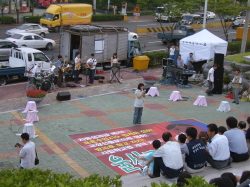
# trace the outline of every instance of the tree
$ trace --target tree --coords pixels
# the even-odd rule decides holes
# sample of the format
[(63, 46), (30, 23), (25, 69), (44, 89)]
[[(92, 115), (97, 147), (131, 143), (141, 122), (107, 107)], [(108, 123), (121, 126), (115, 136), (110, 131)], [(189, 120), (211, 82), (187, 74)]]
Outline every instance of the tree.
[(226, 22), (228, 21), (228, 18), (232, 18), (233, 20), (239, 15), (241, 10), (247, 9), (246, 4), (246, 3), (242, 1), (241, 3), (239, 2), (237, 2), (234, 6), (234, 0), (219, 0), (215, 1), (211, 1), (209, 2), (209, 6), (210, 8), (214, 8), (215, 10), (216, 15), (220, 18), (220, 20), (226, 39), (227, 42), (228, 40), (228, 31), (229, 29), (232, 25), (232, 23), (228, 25)]
[(2, 18), (4, 13), (3, 12), (6, 6), (8, 5), (7, 0), (0, 0), (0, 7), (2, 16)]

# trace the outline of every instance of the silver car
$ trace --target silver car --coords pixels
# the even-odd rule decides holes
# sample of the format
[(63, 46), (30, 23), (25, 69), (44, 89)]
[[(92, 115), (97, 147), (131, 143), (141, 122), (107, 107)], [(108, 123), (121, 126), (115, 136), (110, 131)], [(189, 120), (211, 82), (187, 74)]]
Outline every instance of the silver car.
[(24, 24), (16, 28), (11, 29), (6, 31), (5, 35), (11, 36), (15, 34), (26, 33), (34, 33), (40, 35), (41, 37), (45, 37), (46, 34), (49, 34), (48, 28), (42, 27), (41, 25), (32, 23), (27, 23), (25, 24)]
[(10, 52), (12, 48), (16, 48), (19, 47), (15, 44), (7, 40), (1, 39), (0, 40), (0, 61), (5, 61), (9, 60), (9, 58)]

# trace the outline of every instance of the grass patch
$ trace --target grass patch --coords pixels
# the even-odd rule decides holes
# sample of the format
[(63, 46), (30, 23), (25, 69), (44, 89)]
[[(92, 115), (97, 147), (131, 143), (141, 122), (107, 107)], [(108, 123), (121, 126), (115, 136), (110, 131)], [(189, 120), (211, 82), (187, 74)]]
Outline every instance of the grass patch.
[(235, 55), (229, 56), (224, 58), (229, 61), (233, 61), (239, 63), (246, 64), (250, 65), (250, 62), (246, 62), (243, 58), (245, 56), (249, 56), (250, 54), (250, 52), (246, 53)]

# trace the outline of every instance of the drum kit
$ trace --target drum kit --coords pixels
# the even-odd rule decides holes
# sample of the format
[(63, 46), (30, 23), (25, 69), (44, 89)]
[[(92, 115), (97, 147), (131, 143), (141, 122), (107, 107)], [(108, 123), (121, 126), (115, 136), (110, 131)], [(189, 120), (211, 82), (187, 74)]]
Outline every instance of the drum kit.
[[(26, 90), (28, 89), (28, 85), (32, 85), (36, 87), (38, 89), (40, 89), (44, 91), (50, 91), (48, 90), (52, 89), (56, 90), (55, 84), (57, 83), (57, 76), (52, 72), (43, 71), (41, 72), (37, 72), (34, 77), (30, 76), (28, 79), (28, 84), (26, 88)], [(29, 71), (24, 71), (29, 74), (33, 74), (33, 73)]]

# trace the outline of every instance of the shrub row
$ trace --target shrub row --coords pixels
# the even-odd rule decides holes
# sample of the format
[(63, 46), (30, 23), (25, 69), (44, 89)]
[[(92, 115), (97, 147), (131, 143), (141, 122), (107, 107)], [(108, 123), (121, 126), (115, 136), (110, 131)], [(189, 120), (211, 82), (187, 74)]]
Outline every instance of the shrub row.
[(169, 53), (164, 51), (155, 51), (153, 52), (143, 52), (143, 55), (145, 55), (149, 57), (150, 58), (149, 65), (150, 66), (161, 65), (162, 63), (162, 58), (167, 58), (169, 57)]
[(112, 21), (119, 20), (123, 20), (123, 15), (106, 15), (100, 14), (102, 15), (93, 15), (92, 17), (92, 21)]
[(24, 22), (31, 23), (40, 23), (40, 18), (42, 17), (38, 15), (36, 16), (23, 16), (23, 18)]
[[(236, 54), (240, 53), (241, 47), (241, 43), (243, 42), (239, 41), (232, 41), (234, 42), (229, 42), (228, 45), (228, 52), (231, 56), (231, 54)], [(250, 50), (250, 40), (247, 40), (246, 47), (246, 52), (249, 52)]]
[(0, 23), (7, 24), (11, 24), (16, 22), (14, 18), (11, 16), (2, 16), (4, 17), (0, 17)]

